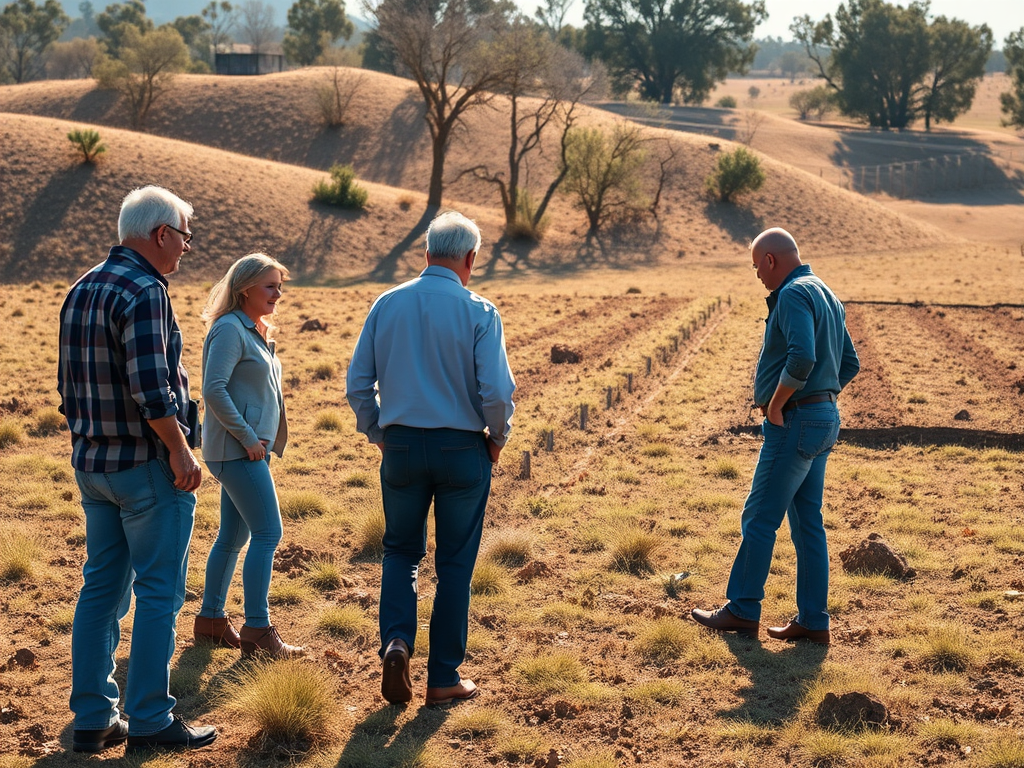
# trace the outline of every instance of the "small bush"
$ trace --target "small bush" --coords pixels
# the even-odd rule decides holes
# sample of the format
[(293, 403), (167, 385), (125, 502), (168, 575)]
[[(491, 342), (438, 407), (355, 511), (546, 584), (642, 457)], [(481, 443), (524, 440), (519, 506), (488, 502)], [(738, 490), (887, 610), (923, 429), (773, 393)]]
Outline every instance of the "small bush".
[(737, 106), (737, 100), (732, 95), (725, 95), (718, 99), (715, 104), (716, 107), (721, 108), (735, 109)]
[(517, 196), (516, 217), (514, 222), (506, 226), (506, 235), (513, 240), (527, 240), (537, 242), (541, 241), (549, 223), (549, 217), (545, 215), (538, 222), (534, 223), (537, 205), (531, 194), (526, 189), (520, 189)]
[(327, 503), (320, 495), (309, 491), (294, 491), (281, 494), (280, 502), (281, 513), (284, 518), (295, 520), (310, 517), (321, 516), (328, 511)]
[(325, 610), (317, 621), (316, 627), (318, 631), (331, 637), (345, 639), (368, 638), (373, 630), (373, 625), (361, 609), (350, 606), (339, 606)]
[(759, 190), (766, 180), (766, 175), (757, 156), (744, 147), (739, 147), (730, 153), (724, 153), (719, 156), (716, 170), (704, 180), (707, 191), (718, 198), (722, 202), (729, 202), (738, 195)]
[(0, 421), (0, 449), (4, 449), (22, 442), (24, 435), (20, 424), (13, 419), (5, 418)]
[(332, 182), (320, 181), (315, 184), (313, 190), (313, 197), (317, 202), (348, 209), (362, 209), (366, 204), (368, 197), (368, 191), (354, 183), (355, 179), (355, 171), (351, 165), (334, 165), (330, 170)]
[(273, 743), (295, 744), (321, 742), (328, 734), (330, 720), (337, 708), (335, 686), (328, 674), (317, 667), (297, 660), (284, 660), (271, 663), (253, 664), (242, 669), (235, 680), (225, 685), (219, 701), (223, 708), (249, 721), (257, 727), (259, 735)]
[(94, 163), (99, 155), (106, 151), (106, 147), (100, 141), (100, 135), (96, 130), (88, 129), (84, 130), (80, 129), (76, 129), (67, 134), (68, 139), (83, 156), (83, 163), (88, 164)]
[(610, 569), (638, 576), (655, 572), (655, 568), (651, 558), (663, 546), (664, 540), (662, 536), (633, 527), (627, 527), (616, 534), (613, 539), (611, 552), (612, 558), (610, 565)]

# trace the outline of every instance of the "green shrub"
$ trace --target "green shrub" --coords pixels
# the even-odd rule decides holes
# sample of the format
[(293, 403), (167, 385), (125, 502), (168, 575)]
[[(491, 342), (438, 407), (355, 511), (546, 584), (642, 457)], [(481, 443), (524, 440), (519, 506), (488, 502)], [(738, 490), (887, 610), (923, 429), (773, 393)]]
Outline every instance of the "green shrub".
[(537, 203), (526, 189), (520, 189), (517, 196), (516, 207), (516, 217), (514, 222), (506, 227), (506, 235), (513, 240), (527, 240), (538, 242), (542, 239), (545, 231), (550, 221), (548, 216), (543, 216), (540, 220), (535, 222)]
[(709, 193), (715, 196), (722, 202), (729, 202), (737, 195), (758, 190), (764, 184), (766, 177), (759, 158), (744, 147), (739, 147), (732, 152), (720, 155), (716, 169), (704, 182)]
[(726, 95), (719, 98), (715, 105), (716, 107), (734, 109), (737, 107), (737, 100), (732, 95)]
[(342, 208), (361, 209), (365, 206), (368, 198), (368, 191), (354, 183), (355, 179), (355, 172), (351, 165), (336, 165), (331, 167), (330, 171), (332, 182), (320, 181), (315, 184), (313, 190), (313, 198), (318, 202)]
[(105, 145), (100, 142), (100, 136), (97, 130), (89, 129), (76, 129), (67, 134), (68, 139), (83, 156), (83, 162), (87, 164), (95, 163), (98, 155), (106, 151)]

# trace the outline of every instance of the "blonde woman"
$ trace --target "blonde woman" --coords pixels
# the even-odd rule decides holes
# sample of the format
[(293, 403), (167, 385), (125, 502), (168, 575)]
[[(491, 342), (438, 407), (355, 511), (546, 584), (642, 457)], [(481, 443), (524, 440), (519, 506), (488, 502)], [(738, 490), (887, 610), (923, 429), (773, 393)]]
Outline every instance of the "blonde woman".
[[(281, 365), (275, 354), (272, 319), (289, 270), (262, 252), (240, 258), (213, 288), (202, 315), (209, 330), (203, 347), (203, 395), (206, 411), (203, 427), (203, 455), (211, 474), (221, 482), (221, 525), (207, 563), (203, 603), (194, 625), (195, 640), (240, 648), (244, 656), (262, 652), (278, 659), (304, 654), (304, 649), (284, 643), (269, 620), (268, 594), (274, 554), (282, 535), (282, 522), (275, 486), (269, 469), (270, 453), (282, 454), (287, 440), (287, 425), (281, 387)], [(242, 570), (245, 622), (240, 632), (236, 631), (225, 611), (227, 593), (240, 551), (249, 542)]]

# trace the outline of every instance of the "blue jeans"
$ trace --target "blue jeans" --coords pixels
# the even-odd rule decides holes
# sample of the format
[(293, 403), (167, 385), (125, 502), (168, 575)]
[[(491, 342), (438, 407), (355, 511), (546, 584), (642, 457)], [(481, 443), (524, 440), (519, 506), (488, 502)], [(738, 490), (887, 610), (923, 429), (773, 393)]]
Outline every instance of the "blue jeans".
[(465, 657), (471, 580), (480, 543), (483, 519), (491, 483), (491, 465), (483, 434), (449, 429), (425, 429), (391, 426), (386, 429), (380, 474), (386, 527), (383, 542), (384, 550), (379, 617), (382, 652), (392, 639), (403, 639), (413, 651), (417, 626), (417, 580), (419, 563), (426, 553), (428, 511), (433, 500), (436, 538), (435, 565), (437, 584), (430, 623), (427, 687), (448, 687), (460, 682), (458, 669)]
[(75, 611), (72, 634), (72, 686), (70, 706), (75, 716), (75, 729), (103, 730), (118, 720), (119, 689), (114, 680), (115, 656), (120, 638), (119, 622), (127, 611), (130, 590), (134, 590), (136, 601), (124, 705), (132, 735), (148, 736), (170, 725), (176, 699), (169, 694), (170, 661), (175, 649), (175, 621), (184, 601), (188, 550), (194, 521), (195, 495), (174, 488), (172, 471), (164, 460), (154, 460), (128, 470), (114, 473), (75, 472), (85, 514), (87, 559), (83, 569), (84, 582)]
[(784, 426), (776, 426), (765, 420), (762, 427), (764, 440), (741, 520), (742, 542), (731, 572), (726, 594), (730, 611), (739, 618), (758, 621), (777, 531), (785, 514), (788, 518), (797, 562), (796, 586), (797, 622), (809, 630), (829, 629), (827, 606), (829, 567), (826, 537), (821, 510), (827, 458), (838, 436), (840, 424), (838, 411), (834, 403), (825, 402), (798, 407), (784, 413)]
[(270, 453), (263, 461), (252, 461), (247, 458), (229, 461), (206, 461), (210, 472), (221, 482), (221, 512), (220, 529), (207, 561), (203, 601), (199, 615), (212, 618), (226, 617), (225, 606), (228, 591), (241, 549), (251, 540), (242, 568), (245, 624), (251, 627), (266, 627), (270, 625), (268, 597), (274, 554), (283, 534), (281, 515), (275, 485), (269, 469)]

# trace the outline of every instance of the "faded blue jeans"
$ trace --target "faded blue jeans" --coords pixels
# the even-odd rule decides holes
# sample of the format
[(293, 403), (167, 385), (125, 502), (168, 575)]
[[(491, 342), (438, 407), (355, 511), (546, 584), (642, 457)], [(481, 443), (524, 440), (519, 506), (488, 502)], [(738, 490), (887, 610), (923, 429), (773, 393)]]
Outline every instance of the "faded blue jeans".
[(741, 520), (742, 542), (731, 572), (726, 594), (730, 611), (739, 618), (760, 621), (762, 599), (778, 530), (785, 514), (788, 518), (797, 562), (796, 584), (797, 623), (810, 630), (829, 629), (827, 606), (829, 563), (826, 538), (821, 509), (827, 458), (838, 437), (840, 421), (835, 403), (825, 402), (800, 406), (784, 413), (784, 425), (780, 427), (765, 420), (762, 427), (764, 440)]
[(282, 521), (275, 485), (269, 469), (270, 453), (264, 460), (252, 461), (247, 458), (229, 461), (206, 461), (211, 474), (221, 482), (220, 528), (207, 562), (202, 608), (198, 615), (213, 618), (226, 617), (225, 606), (228, 591), (241, 549), (249, 542), (242, 571), (245, 624), (251, 627), (266, 627), (270, 625), (268, 597), (275, 551), (283, 535)]
[(76, 608), (72, 632), (72, 686), (70, 706), (75, 716), (75, 729), (100, 731), (118, 720), (119, 689), (113, 677), (116, 651), (120, 640), (120, 620), (127, 613), (129, 590), (134, 590), (136, 603), (124, 705), (131, 735), (150, 736), (171, 724), (175, 698), (169, 694), (170, 662), (176, 645), (175, 621), (184, 601), (188, 550), (194, 522), (195, 494), (175, 489), (171, 468), (164, 460), (154, 460), (128, 470), (112, 473), (75, 472), (86, 520), (87, 559), (83, 569), (84, 582)]
[(380, 471), (385, 519), (384, 549), (379, 616), (382, 654), (390, 640), (402, 638), (413, 651), (417, 627), (417, 584), (419, 563), (426, 554), (428, 512), (433, 500), (436, 538), (435, 563), (437, 583), (429, 629), (429, 650), (427, 668), (427, 688), (454, 686), (461, 680), (458, 670), (465, 658), (471, 580), (479, 548), (483, 520), (491, 482), (491, 465), (483, 434), (449, 429), (422, 429), (391, 425), (385, 429), (384, 449)]

